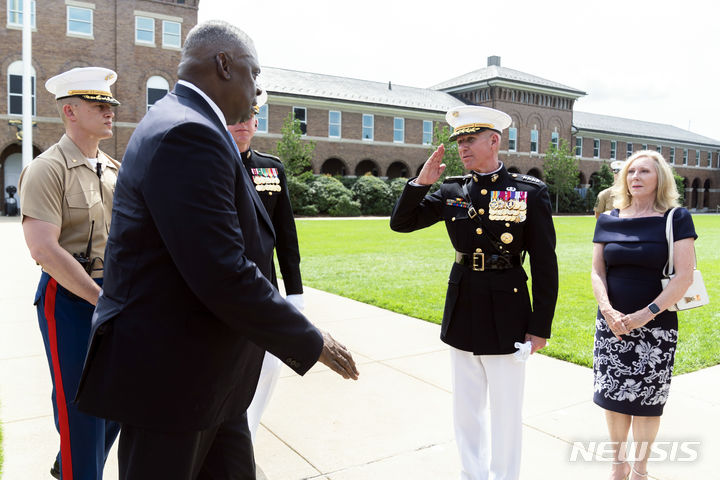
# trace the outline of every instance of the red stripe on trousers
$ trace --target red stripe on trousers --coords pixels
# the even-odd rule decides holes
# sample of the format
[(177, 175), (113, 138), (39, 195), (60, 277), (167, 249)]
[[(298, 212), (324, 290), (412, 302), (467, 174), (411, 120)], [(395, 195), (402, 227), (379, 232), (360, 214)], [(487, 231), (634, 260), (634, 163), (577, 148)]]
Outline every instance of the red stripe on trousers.
[(44, 306), (44, 312), (48, 329), (48, 335), (51, 354), (54, 377), (61, 446), (61, 467), (63, 480), (73, 480), (70, 436), (67, 407), (60, 366), (58, 351), (56, 322), (55, 315), (55, 303), (57, 291), (57, 283), (55, 279), (50, 278), (46, 290)]

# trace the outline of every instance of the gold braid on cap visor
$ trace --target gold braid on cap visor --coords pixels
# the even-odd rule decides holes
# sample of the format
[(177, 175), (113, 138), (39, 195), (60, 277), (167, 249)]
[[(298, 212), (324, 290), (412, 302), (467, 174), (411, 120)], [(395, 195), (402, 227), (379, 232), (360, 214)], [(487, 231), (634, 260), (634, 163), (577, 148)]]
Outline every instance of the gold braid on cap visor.
[(455, 127), (452, 135), (454, 136), (467, 133), (473, 133), (478, 130), (483, 128), (490, 129), (495, 129), (495, 126), (493, 124), (483, 123), (471, 123), (473, 124), (468, 124)]
[(99, 96), (103, 96), (112, 97), (111, 93), (107, 91), (93, 90), (71, 90), (67, 92), (67, 96), (86, 95), (93, 96), (91, 95)]

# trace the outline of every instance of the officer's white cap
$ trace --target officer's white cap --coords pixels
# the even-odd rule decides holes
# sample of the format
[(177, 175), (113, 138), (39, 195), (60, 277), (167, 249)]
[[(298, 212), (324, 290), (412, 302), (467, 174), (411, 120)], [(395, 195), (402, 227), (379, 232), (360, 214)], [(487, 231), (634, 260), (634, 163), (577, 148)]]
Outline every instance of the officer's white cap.
[(96, 67), (84, 67), (82, 68), (75, 68), (55, 76), (47, 80), (45, 84), (46, 89), (51, 93), (55, 95), (56, 100), (59, 99), (76, 96), (89, 101), (108, 103), (114, 105), (121, 105), (112, 95), (110, 87), (117, 79), (117, 74), (112, 70), (106, 68)]
[(617, 171), (621, 170), (625, 162), (622, 160), (616, 160), (612, 162), (611, 162), (610, 166), (613, 171)]
[(486, 107), (467, 105), (453, 108), (446, 113), (446, 121), (454, 128), (453, 132), (449, 138), (450, 142), (462, 135), (477, 133), (486, 129), (490, 129), (500, 133), (511, 125), (512, 121), (511, 117), (507, 114), (501, 111)]
[(253, 106), (256, 115), (259, 113), (261, 107), (267, 103), (268, 96), (266, 90), (263, 89), (261, 94), (260, 95), (256, 97), (256, 105)]

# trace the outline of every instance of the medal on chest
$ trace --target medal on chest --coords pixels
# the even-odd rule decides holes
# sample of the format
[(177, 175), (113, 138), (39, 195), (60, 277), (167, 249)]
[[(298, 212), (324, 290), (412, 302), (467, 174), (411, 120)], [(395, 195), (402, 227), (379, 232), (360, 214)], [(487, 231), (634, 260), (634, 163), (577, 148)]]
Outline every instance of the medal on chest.
[(277, 168), (251, 168), (251, 174), (253, 182), (255, 185), (255, 189), (259, 192), (264, 192), (266, 191), (272, 194), (272, 192), (280, 192), (281, 190), (280, 181)]
[(501, 221), (518, 223), (526, 221), (527, 215), (527, 191), (507, 191), (492, 191), (488, 208), (488, 218), (492, 221)]

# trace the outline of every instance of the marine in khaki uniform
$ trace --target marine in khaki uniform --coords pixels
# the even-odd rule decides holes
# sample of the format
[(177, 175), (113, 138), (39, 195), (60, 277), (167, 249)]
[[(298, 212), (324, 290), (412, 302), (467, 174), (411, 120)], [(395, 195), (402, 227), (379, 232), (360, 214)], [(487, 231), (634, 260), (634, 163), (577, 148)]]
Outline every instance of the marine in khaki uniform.
[[(449, 279), (440, 339), (451, 346), (454, 427), (464, 480), (495, 479), (513, 480), (519, 478), (525, 362), (528, 354), (544, 347), (550, 335), (558, 288), (558, 274), (555, 250), (555, 235), (548, 192), (544, 183), (532, 176), (510, 173), (498, 159), (502, 131), (512, 123), (509, 116), (497, 110), (476, 106), (463, 106), (449, 111), (445, 118), (454, 129), (450, 141), (457, 140), (459, 154), (469, 175), (447, 178), (438, 191), (428, 195), (429, 187), (439, 179), (446, 166), (441, 163), (444, 152), (442, 145), (431, 155), (418, 176), (408, 182), (392, 214), (390, 224), (394, 231), (411, 232), (444, 220), (455, 253)], [(532, 276), (532, 305), (526, 283), (528, 278), (521, 265), (529, 253)]]
[(116, 81), (116, 73), (106, 68), (88, 67), (74, 69), (48, 79), (45, 86), (55, 97), (66, 132), (57, 143), (35, 158), (22, 172), (19, 183), (25, 238), (31, 255), (43, 269), (35, 298), (40, 329), (43, 337), (53, 383), (52, 396), (56, 426), (60, 435), (60, 451), (51, 472), (56, 478), (101, 479), (106, 456), (119, 431), (119, 424), (80, 413), (73, 403), (86, 354), (92, 316), (102, 284), (104, 251), (110, 227), (112, 203), (119, 163), (98, 149), (99, 141), (112, 137), (113, 107), (120, 104), (110, 93), (110, 85)]
[[(239, 149), (243, 163), (264, 206), (272, 222), (276, 237), (275, 251), (282, 276), (287, 300), (300, 311), (304, 310), (303, 289), (300, 268), (300, 255), (296, 228), (283, 165), (279, 158), (250, 148), (251, 141), (258, 128), (257, 114), (267, 100), (267, 93), (264, 91), (257, 99), (254, 116), (247, 121), (227, 126)], [(280, 375), (282, 362), (269, 352), (265, 352), (259, 380), (254, 397), (247, 411), (249, 429), (254, 441), (262, 414), (269, 402)], [(275, 267), (273, 263), (271, 280), (277, 289), (278, 285)]]
[[(594, 211), (596, 219), (598, 218), (600, 214), (613, 209), (613, 204), (614, 200), (613, 195), (613, 186), (611, 186), (599, 192), (595, 203)], [(614, 180), (616, 180), (619, 172), (624, 164), (624, 161), (618, 160), (612, 161), (610, 166), (613, 172)]]

